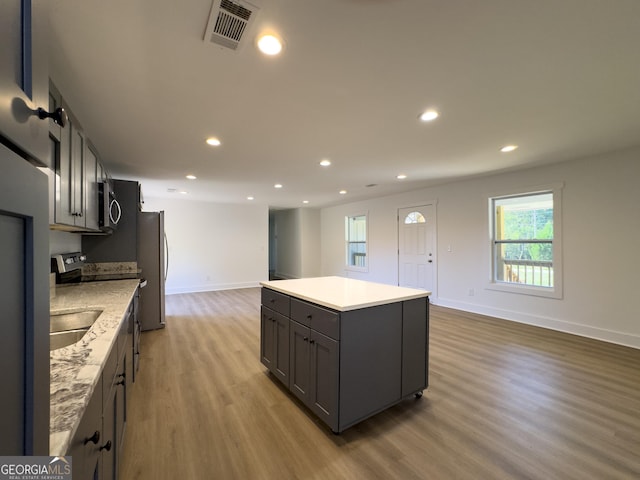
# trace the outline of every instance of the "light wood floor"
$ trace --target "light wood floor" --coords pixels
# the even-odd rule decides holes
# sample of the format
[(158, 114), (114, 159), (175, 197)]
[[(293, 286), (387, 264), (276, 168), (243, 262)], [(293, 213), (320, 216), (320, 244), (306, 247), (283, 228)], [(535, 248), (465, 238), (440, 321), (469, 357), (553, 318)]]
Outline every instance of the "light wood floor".
[(431, 306), (430, 386), (422, 398), (408, 400), (336, 436), (323, 426), (273, 379), (259, 361), (259, 288), (251, 289), (167, 296), (167, 329), (143, 334), (141, 366), (130, 408), (121, 479), (204, 479), (436, 479), (581, 479), (640, 479), (640, 351), (543, 329)]

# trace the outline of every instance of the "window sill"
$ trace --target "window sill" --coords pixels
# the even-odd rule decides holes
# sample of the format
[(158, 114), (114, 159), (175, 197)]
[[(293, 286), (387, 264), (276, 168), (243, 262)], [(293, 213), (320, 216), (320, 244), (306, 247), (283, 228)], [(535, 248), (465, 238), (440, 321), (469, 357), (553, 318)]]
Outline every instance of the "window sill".
[(345, 270), (355, 272), (367, 273), (368, 271), (368, 267), (361, 267), (345, 265)]
[(494, 290), (509, 293), (513, 293), (548, 298), (561, 299), (563, 298), (562, 291), (559, 287), (538, 287), (530, 285), (513, 284), (505, 283), (489, 283), (485, 288), (488, 290)]

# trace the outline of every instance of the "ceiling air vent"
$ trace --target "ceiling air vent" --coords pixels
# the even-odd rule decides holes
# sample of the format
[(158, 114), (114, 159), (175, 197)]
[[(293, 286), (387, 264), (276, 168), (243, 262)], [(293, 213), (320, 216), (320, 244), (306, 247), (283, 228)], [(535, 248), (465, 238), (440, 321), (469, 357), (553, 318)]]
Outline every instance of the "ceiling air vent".
[(218, 0), (213, 0), (212, 6), (205, 34), (204, 40), (232, 50), (237, 50), (246, 36), (250, 26), (255, 19), (259, 7), (244, 1)]

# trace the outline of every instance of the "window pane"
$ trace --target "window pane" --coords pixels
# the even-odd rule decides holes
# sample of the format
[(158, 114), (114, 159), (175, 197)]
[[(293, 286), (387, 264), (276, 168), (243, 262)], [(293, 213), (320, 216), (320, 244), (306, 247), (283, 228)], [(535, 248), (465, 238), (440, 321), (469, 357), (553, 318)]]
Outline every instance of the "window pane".
[(553, 193), (547, 193), (498, 198), (493, 200), (494, 208), (494, 249), (495, 281), (546, 287), (553, 287)]
[[(496, 281), (547, 287), (554, 287), (553, 277), (552, 244), (548, 243), (542, 244), (520, 243), (515, 243), (503, 244), (498, 243), (495, 245), (496, 259)], [(545, 254), (538, 256), (535, 252), (538, 246)], [(535, 260), (531, 257), (539, 257)]]
[(496, 240), (543, 239), (553, 239), (553, 196), (551, 192), (533, 195), (516, 197), (500, 198), (495, 200), (495, 212)]
[(404, 222), (405, 224), (424, 223), (425, 223), (425, 219), (423, 215), (419, 212), (411, 212), (405, 217)]
[(346, 262), (348, 266), (362, 267), (366, 267), (366, 215), (346, 217), (346, 231), (347, 249), (346, 253), (347, 257)]

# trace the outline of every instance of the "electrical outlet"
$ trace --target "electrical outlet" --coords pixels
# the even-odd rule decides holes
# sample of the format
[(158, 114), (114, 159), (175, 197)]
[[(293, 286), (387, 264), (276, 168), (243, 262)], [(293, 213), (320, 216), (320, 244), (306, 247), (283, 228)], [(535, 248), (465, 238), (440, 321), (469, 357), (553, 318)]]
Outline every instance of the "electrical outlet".
[(474, 296), (475, 294), (475, 292), (473, 288), (472, 288), (468, 290), (468, 295), (470, 296)]

